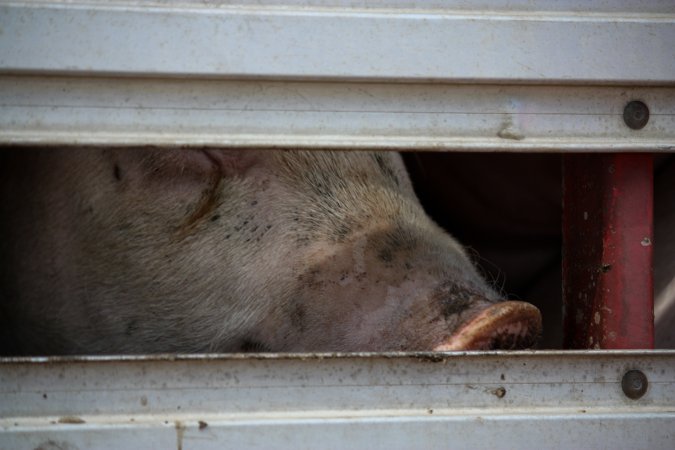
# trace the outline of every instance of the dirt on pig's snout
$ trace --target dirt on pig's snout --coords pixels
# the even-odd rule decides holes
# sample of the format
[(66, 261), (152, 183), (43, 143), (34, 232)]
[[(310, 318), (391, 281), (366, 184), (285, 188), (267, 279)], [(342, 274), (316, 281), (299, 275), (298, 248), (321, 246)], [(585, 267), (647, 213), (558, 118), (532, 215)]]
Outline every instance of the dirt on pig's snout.
[(167, 352), (452, 350), (527, 347), (533, 345), (540, 330), (540, 316), (535, 307), (521, 302), (500, 302), (499, 296), (480, 276), (457, 242), (431, 221), (420, 206), (398, 153), (139, 149), (70, 149), (13, 149), (0, 152), (1, 187), (0, 224), (3, 240), (0, 246), (0, 342), (2, 354), (150, 353)]

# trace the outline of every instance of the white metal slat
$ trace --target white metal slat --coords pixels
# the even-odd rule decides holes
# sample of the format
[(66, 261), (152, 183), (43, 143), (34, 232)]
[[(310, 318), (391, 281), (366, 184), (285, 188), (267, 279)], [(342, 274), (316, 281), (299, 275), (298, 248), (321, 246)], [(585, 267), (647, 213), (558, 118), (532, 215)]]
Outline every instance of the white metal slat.
[[(241, 147), (352, 148), (433, 150), (549, 151), (675, 151), (675, 88), (643, 88), (515, 86), (415, 85), (198, 80), (96, 79), (0, 76), (0, 144), (80, 145), (203, 145)], [(641, 130), (631, 130), (623, 121), (623, 107), (632, 99), (640, 99), (650, 106), (651, 113), (648, 126)]]
[[(616, 352), (517, 352), (455, 354), (319, 355), (212, 355), (160, 358), (102, 358), (13, 360), (0, 363), (0, 448), (38, 448), (50, 442), (75, 448), (224, 448), (527, 448), (672, 448), (675, 438), (675, 352)], [(638, 369), (647, 376), (648, 388), (644, 396), (632, 401), (622, 392), (621, 378), (630, 369)]]
[(563, 1), (557, 10), (531, 5), (529, 10), (511, 11), (508, 2), (497, 0), (472, 7), (468, 1), (442, 2), (416, 8), (403, 8), (400, 2), (361, 2), (341, 1), (307, 2), (205, 2), (155, 2), (132, 1), (16, 2), (2, 6), (4, 40), (0, 40), (0, 66), (6, 71), (67, 73), (255, 78), (349, 79), (353, 80), (507, 82), (659, 84), (674, 82), (675, 50), (674, 6), (644, 0), (629, 8), (624, 1), (605, 2), (616, 6), (599, 14), (590, 5), (583, 6), (577, 1)]

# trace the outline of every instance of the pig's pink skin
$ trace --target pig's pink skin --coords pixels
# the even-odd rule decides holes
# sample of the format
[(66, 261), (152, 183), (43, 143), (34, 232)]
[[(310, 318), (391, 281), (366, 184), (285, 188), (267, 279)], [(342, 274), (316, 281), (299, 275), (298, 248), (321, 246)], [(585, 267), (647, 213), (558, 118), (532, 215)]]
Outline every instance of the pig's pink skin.
[(431, 350), (443, 345), (459, 326), (497, 300), (498, 296), (479, 276), (459, 244), (427, 218), (415, 196), (399, 155), (393, 153), (135, 149), (13, 149), (0, 152), (1, 191), (0, 304), (1, 351), (5, 354), (147, 353), (162, 352)]

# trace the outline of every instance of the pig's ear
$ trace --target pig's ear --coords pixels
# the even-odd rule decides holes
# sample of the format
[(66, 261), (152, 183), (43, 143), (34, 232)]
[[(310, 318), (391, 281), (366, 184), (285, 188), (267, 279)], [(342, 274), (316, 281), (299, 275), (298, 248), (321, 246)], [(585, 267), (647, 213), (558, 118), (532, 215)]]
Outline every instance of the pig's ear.
[(434, 351), (442, 351), (518, 349), (530, 348), (535, 345), (541, 334), (542, 329), (540, 312), (535, 306), (524, 302), (508, 301), (495, 304), (484, 310), (478, 315), (464, 324), (444, 343), (436, 347)]

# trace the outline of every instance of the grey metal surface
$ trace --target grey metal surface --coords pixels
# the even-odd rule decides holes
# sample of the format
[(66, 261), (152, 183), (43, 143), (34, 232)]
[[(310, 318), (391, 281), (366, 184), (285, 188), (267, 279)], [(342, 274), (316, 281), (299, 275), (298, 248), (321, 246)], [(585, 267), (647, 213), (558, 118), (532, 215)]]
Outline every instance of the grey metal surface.
[[(203, 145), (240, 147), (351, 148), (488, 151), (675, 151), (675, 87), (526, 86), (349, 83), (259, 81), (98, 78), (11, 76), (0, 76), (0, 144), (83, 145)], [(648, 125), (638, 131), (628, 128), (623, 118), (625, 104), (639, 98), (650, 108)]]
[(71, 1), (13, 1), (0, 6), (0, 71), (11, 72), (248, 78), (282, 78), (363, 80), (528, 83), (673, 84), (675, 71), (675, 7), (672, 2), (650, 0), (587, 2), (578, 1), (534, 2), (500, 0), (431, 2), (393, 1), (260, 1), (252, 2), (183, 0), (179, 1), (79, 0)]
[[(212, 355), (173, 357), (75, 358), (8, 359), (0, 361), (0, 448), (78, 448), (564, 448), (672, 448), (675, 443), (675, 352), (624, 351), (595, 351), (587, 352), (497, 352), (493, 353), (346, 355)], [(628, 370), (640, 370), (649, 381), (646, 394), (635, 401), (624, 394), (620, 381)]]

